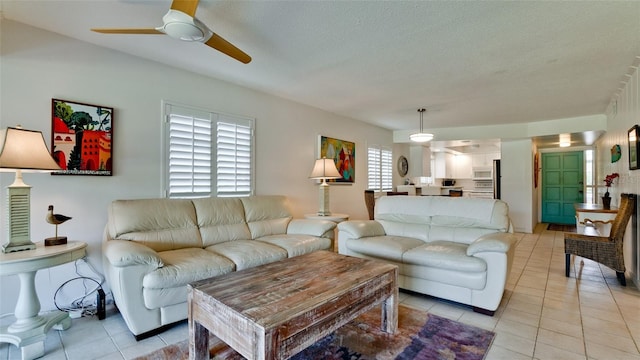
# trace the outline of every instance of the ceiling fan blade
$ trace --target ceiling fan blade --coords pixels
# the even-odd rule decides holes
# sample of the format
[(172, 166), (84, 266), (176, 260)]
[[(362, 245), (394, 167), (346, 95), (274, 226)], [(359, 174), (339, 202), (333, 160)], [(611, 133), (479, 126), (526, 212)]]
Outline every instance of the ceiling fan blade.
[(218, 35), (214, 33), (209, 40), (206, 41), (205, 44), (235, 59), (245, 64), (249, 63), (252, 60), (250, 56), (239, 49)]
[(171, 7), (171, 9), (180, 11), (194, 18), (196, 10), (198, 6), (199, 0), (173, 0)]
[(96, 28), (92, 28), (91, 31), (107, 34), (162, 34), (164, 35), (165, 33), (153, 28), (137, 29), (110, 29)]

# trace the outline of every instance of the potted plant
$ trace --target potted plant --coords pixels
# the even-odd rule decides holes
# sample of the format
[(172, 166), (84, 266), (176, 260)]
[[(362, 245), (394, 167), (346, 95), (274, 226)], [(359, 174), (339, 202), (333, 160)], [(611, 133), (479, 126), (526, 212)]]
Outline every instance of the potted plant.
[(614, 173), (607, 175), (604, 180), (607, 189), (602, 199), (603, 203), (603, 207), (606, 209), (610, 209), (611, 199), (609, 192), (609, 188), (611, 187), (614, 180), (619, 177), (619, 173)]

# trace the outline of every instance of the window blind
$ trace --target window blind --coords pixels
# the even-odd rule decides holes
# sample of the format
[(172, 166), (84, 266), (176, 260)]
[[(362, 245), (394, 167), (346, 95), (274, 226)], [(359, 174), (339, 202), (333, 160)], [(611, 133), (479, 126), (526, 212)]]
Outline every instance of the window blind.
[(251, 157), (252, 131), (250, 126), (220, 120), (217, 124), (217, 192), (218, 196), (249, 196), (251, 193), (251, 184), (252, 164)]
[(189, 198), (215, 196), (250, 196), (253, 192), (253, 120), (167, 104), (165, 108), (167, 141), (166, 158), (166, 193), (169, 198)]
[(373, 146), (368, 148), (368, 158), (367, 162), (368, 166), (368, 189), (378, 191), (387, 191), (392, 189), (392, 151), (388, 149), (380, 147)]

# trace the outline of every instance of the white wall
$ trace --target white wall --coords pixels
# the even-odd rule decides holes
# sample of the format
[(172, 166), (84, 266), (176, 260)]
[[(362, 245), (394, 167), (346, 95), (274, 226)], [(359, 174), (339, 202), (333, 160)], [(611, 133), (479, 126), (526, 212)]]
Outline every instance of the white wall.
[[(617, 205), (620, 193), (632, 193), (640, 195), (640, 170), (629, 170), (629, 162), (627, 132), (633, 125), (640, 124), (640, 77), (637, 66), (629, 77), (625, 77), (627, 81), (618, 96), (612, 100), (607, 109), (608, 123), (608, 132), (597, 142), (597, 184), (601, 186), (601, 192), (604, 192), (604, 179), (606, 175), (616, 172), (620, 174), (620, 178), (614, 181), (614, 185), (610, 189), (612, 200), (612, 205)], [(629, 228), (625, 235), (624, 249), (627, 272), (636, 284), (640, 286), (640, 264), (638, 264), (638, 239), (632, 237), (633, 233)], [(622, 156), (619, 161), (612, 164), (610, 150), (616, 144), (621, 146)]]
[(535, 217), (533, 201), (535, 196), (533, 192), (533, 146), (531, 138), (522, 140), (503, 140), (501, 143), (501, 197), (509, 206), (509, 212), (515, 231), (521, 232), (532, 233), (536, 222)]
[[(101, 242), (108, 204), (115, 199), (161, 197), (161, 101), (165, 99), (216, 111), (256, 118), (256, 194), (285, 194), (291, 198), (296, 216), (318, 211), (318, 191), (315, 182), (308, 178), (316, 155), (317, 135), (324, 135), (352, 141), (356, 144), (356, 183), (351, 186), (331, 186), (331, 209), (358, 219), (368, 219), (362, 193), (366, 186), (366, 148), (368, 142), (392, 147), (391, 131), (246, 88), (134, 57), (7, 20), (0, 22), (0, 128), (22, 124), (24, 128), (42, 130), (48, 143), (51, 132), (51, 99), (55, 98), (105, 106), (114, 107), (113, 177), (81, 176), (52, 176), (45, 174), (25, 174), (25, 182), (33, 186), (31, 196), (31, 235), (35, 242), (52, 235), (53, 227), (44, 221), (47, 205), (53, 204), (58, 212), (74, 218), (59, 227), (59, 234), (88, 243), (89, 262), (101, 271)], [(62, 282), (76, 275), (72, 264), (38, 272), (36, 285), (44, 310), (54, 308), (52, 298), (56, 289)], [(15, 276), (0, 277), (0, 313), (12, 312), (17, 298), (18, 282)], [(5, 212), (6, 202), (3, 195), (0, 210), (2, 242), (6, 241)], [(0, 181), (3, 191), (13, 180), (13, 175), (1, 174)]]

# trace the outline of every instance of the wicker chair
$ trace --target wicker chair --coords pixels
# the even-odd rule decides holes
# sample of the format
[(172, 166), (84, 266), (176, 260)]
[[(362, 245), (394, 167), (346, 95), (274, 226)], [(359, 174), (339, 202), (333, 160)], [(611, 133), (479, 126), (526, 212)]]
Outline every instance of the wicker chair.
[(621, 200), (617, 214), (611, 226), (610, 236), (600, 236), (599, 234), (569, 233), (564, 233), (565, 251), (565, 275), (569, 278), (570, 270), (570, 255), (575, 255), (590, 259), (600, 263), (616, 271), (617, 278), (622, 286), (626, 286), (624, 258), (623, 251), (623, 243), (624, 235), (627, 225), (632, 214), (635, 209), (636, 199), (636, 195), (632, 194), (621, 194)]
[(368, 212), (369, 218), (369, 220), (373, 220), (374, 218), (375, 196), (374, 191), (372, 190), (365, 190), (364, 193), (365, 204)]

